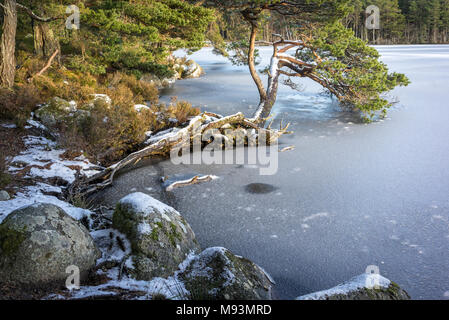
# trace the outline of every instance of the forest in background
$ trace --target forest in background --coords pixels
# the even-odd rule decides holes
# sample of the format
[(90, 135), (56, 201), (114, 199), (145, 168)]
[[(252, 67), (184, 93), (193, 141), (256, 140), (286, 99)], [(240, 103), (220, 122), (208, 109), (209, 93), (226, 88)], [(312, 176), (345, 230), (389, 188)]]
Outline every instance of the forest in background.
[[(343, 21), (345, 26), (353, 30), (358, 37), (373, 44), (444, 44), (449, 42), (449, 0), (352, 0), (351, 5), (353, 10)], [(295, 31), (298, 26), (290, 23), (287, 18), (274, 12), (264, 16), (263, 21), (264, 28), (259, 35), (259, 40), (270, 41), (273, 33), (280, 34), (284, 37), (290, 39), (295, 38)], [(237, 15), (224, 14), (221, 18), (221, 32), (223, 37), (228, 40), (235, 40), (234, 35), (239, 35), (247, 27)], [(364, 26), (367, 17), (366, 8), (372, 4), (380, 8), (380, 30), (369, 30)]]

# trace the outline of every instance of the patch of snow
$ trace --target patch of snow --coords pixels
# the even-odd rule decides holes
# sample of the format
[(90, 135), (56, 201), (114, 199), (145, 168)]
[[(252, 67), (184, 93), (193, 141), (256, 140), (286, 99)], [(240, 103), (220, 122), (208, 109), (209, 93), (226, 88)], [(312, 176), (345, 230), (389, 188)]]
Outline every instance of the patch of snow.
[(153, 295), (159, 294), (164, 296), (168, 299), (177, 300), (183, 299), (188, 294), (182, 282), (180, 282), (174, 277), (170, 277), (166, 279), (162, 278), (155, 278), (150, 281), (146, 281), (136, 280), (128, 277), (124, 277), (120, 280), (112, 280), (104, 284), (96, 286), (83, 286), (78, 290), (74, 291), (71, 296), (72, 299), (77, 299), (95, 296), (112, 295), (116, 295), (117, 293), (111, 289), (119, 288), (128, 291), (141, 292), (145, 292), (145, 294), (137, 298), (147, 300), (151, 299)]
[(76, 220), (79, 220), (85, 217), (90, 218), (92, 213), (90, 210), (79, 208), (59, 199), (54, 196), (46, 195), (42, 192), (57, 191), (57, 187), (44, 184), (37, 184), (39, 185), (25, 187), (24, 191), (17, 193), (14, 199), (0, 202), (0, 223), (13, 211), (22, 207), (39, 203), (48, 203), (53, 204), (59, 207)]
[(225, 259), (225, 263), (222, 274), (220, 275), (225, 281), (223, 284), (224, 287), (231, 285), (235, 280), (235, 276), (230, 269), (231, 262), (225, 254), (227, 251), (227, 249), (222, 247), (211, 247), (206, 249), (197, 256), (191, 256), (187, 258), (188, 264), (184, 263), (179, 266), (185, 268), (190, 265), (192, 269), (190, 275), (193, 277), (201, 277), (212, 278), (214, 270), (206, 265), (217, 255), (222, 255)]
[(138, 233), (140, 234), (147, 235), (152, 233), (152, 229), (151, 225), (145, 222), (141, 222), (143, 223), (139, 223), (137, 227), (138, 229)]
[[(87, 176), (90, 176), (99, 172), (96, 170), (92, 170), (93, 165), (83, 156), (78, 157), (77, 160), (66, 160), (61, 158), (62, 154), (64, 154), (65, 150), (57, 148), (56, 142), (43, 137), (31, 136), (26, 136), (23, 140), (27, 148), (18, 155), (12, 159), (12, 163), (24, 163), (28, 166), (32, 166), (27, 177), (32, 177), (49, 178), (58, 177), (70, 183), (72, 183), (75, 179), (77, 171), (71, 168), (80, 168), (81, 172)], [(23, 169), (24, 168), (10, 167), (9, 171), (13, 173)]]
[[(101, 230), (97, 230), (90, 233), (95, 243), (102, 253), (102, 257), (96, 261), (98, 265), (106, 261), (122, 261), (125, 257), (131, 253), (131, 246), (125, 235), (121, 233), (114, 229), (105, 229)], [(124, 248), (121, 247), (118, 242), (117, 238), (118, 236), (121, 240)]]
[(151, 215), (156, 209), (159, 213), (170, 212), (175, 212), (179, 214), (176, 210), (169, 206), (163, 203), (144, 193), (140, 192), (136, 192), (128, 195), (123, 198), (119, 201), (120, 204), (129, 205), (135, 211), (143, 214), (147, 216)]
[(134, 105), (134, 107), (135, 111), (140, 112), (142, 112), (144, 110), (150, 110), (150, 108), (146, 105), (141, 104), (138, 104)]
[(27, 122), (30, 126), (40, 129), (44, 131), (48, 131), (47, 127), (44, 126), (44, 125), (37, 121), (30, 119)]
[(161, 214), (162, 218), (169, 222), (173, 221), (166, 215), (167, 214), (162, 213)]
[(145, 135), (148, 139), (149, 138), (152, 136), (153, 132), (154, 131), (147, 131), (146, 133), (145, 131)]
[(184, 233), (187, 233), (187, 230), (185, 226), (182, 222), (178, 222), (179, 226), (180, 226)]
[(2, 124), (1, 126), (8, 129), (14, 129), (18, 127), (14, 124)]
[[(107, 272), (107, 275), (111, 280), (106, 283), (96, 286), (83, 286), (78, 290), (71, 292), (70, 299), (77, 299), (95, 296), (114, 295), (118, 294), (114, 289), (120, 288), (118, 289), (143, 293), (143, 294), (136, 296), (135, 299), (149, 300), (155, 295), (162, 295), (171, 300), (185, 300), (189, 293), (186, 289), (183, 282), (179, 278), (179, 274), (185, 271), (190, 264), (197, 257), (192, 250), (187, 257), (179, 266), (177, 271), (171, 276), (165, 279), (157, 277), (150, 281), (136, 280), (125, 275), (120, 281), (118, 278), (118, 267), (112, 269)], [(126, 260), (125, 264), (127, 268), (133, 268), (132, 259), (131, 257)], [(104, 237), (108, 230), (103, 233), (93, 234), (95, 236)], [(58, 296), (54, 295), (50, 295), (45, 299), (58, 299)], [(103, 251), (103, 246), (99, 248)]]
[(175, 136), (180, 130), (179, 128), (172, 128), (165, 130), (161, 131), (156, 134), (151, 136), (146, 142), (145, 140), (145, 144), (150, 145), (163, 139), (168, 139)]

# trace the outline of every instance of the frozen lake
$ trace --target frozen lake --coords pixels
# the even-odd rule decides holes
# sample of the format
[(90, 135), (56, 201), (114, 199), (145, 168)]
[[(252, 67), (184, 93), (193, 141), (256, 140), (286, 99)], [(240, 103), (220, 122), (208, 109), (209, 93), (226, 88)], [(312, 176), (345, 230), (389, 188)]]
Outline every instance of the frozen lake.
[[(378, 265), (382, 275), (393, 280), (409, 292), (413, 299), (449, 299), (449, 46), (384, 46), (378, 48), (391, 70), (405, 73), (413, 81), (409, 87), (396, 89), (393, 93), (400, 101), (389, 113), (389, 118), (369, 125), (362, 124), (352, 115), (341, 111), (329, 98), (318, 95), (320, 88), (305, 79), (303, 93), (281, 86), (274, 112), (276, 119), (291, 122), (292, 135), (284, 136), (280, 142), (281, 147), (294, 145), (296, 150), (279, 153), (279, 172), (272, 176), (260, 176), (259, 171), (250, 166), (175, 166), (168, 160), (153, 166), (143, 166), (123, 174), (103, 195), (106, 202), (113, 203), (131, 191), (146, 192), (177, 208), (192, 226), (202, 247), (223, 246), (256, 262), (275, 278), (279, 298), (290, 298), (331, 287), (365, 271), (368, 265)], [(163, 100), (175, 95), (207, 110), (227, 115), (239, 111), (251, 116), (258, 101), (257, 91), (246, 67), (234, 67), (224, 58), (213, 55), (210, 49), (204, 49), (191, 56), (205, 69), (206, 75), (199, 79), (178, 81), (173, 89), (165, 90)], [(163, 193), (157, 178), (161, 176), (188, 172), (213, 173), (221, 178), (214, 181)], [(275, 187), (266, 194), (249, 193), (245, 186), (252, 183), (265, 183)], [(262, 48), (260, 70), (267, 62), (272, 49)]]

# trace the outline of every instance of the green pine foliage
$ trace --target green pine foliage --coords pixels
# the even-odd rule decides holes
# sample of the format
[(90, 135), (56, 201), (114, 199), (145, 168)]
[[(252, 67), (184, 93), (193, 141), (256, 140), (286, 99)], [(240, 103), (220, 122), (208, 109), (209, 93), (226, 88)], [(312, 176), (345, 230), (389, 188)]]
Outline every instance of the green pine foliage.
[[(78, 53), (69, 61), (69, 66), (73, 68), (77, 67), (96, 74), (104, 74), (112, 69), (133, 74), (139, 78), (146, 73), (154, 74), (162, 78), (172, 76), (173, 72), (167, 64), (167, 57), (173, 51), (180, 48), (187, 48), (193, 50), (201, 48), (204, 44), (207, 28), (214, 18), (212, 10), (199, 6), (194, 6), (184, 1), (178, 0), (158, 0), (116, 1), (104, 0), (90, 6), (82, 5), (81, 10), (81, 30), (68, 33), (66, 37), (67, 49)], [(87, 60), (88, 64), (79, 63), (81, 58)]]
[(326, 83), (328, 89), (337, 94), (343, 106), (359, 110), (365, 115), (365, 119), (369, 120), (380, 110), (384, 115), (390, 105), (389, 101), (382, 97), (383, 93), (389, 92), (397, 86), (406, 86), (410, 82), (404, 74), (389, 73), (386, 65), (380, 61), (380, 56), (377, 50), (355, 36), (353, 31), (344, 27), (341, 23), (337, 22), (311, 31), (313, 36), (308, 48), (297, 52), (297, 58), (310, 64), (316, 65), (315, 72), (319, 79)]

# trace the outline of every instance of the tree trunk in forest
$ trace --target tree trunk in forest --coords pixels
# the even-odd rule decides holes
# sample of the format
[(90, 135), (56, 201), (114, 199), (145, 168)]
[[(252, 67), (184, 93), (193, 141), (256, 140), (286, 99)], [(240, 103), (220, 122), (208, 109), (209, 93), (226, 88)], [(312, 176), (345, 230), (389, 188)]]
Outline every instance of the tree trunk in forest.
[(0, 86), (3, 87), (9, 88), (13, 87), (15, 75), (16, 67), (15, 54), (17, 22), (17, 6), (15, 0), (5, 0), (3, 8), (4, 13), (4, 17), (2, 33), (1, 40), (1, 52), (0, 75)]
[[(35, 21), (34, 26), (34, 46), (36, 55), (42, 58), (48, 58), (57, 51), (60, 52), (60, 45), (58, 40), (55, 36), (52, 30), (47, 23), (43, 23), (41, 22)], [(59, 53), (56, 59), (59, 63)]]

